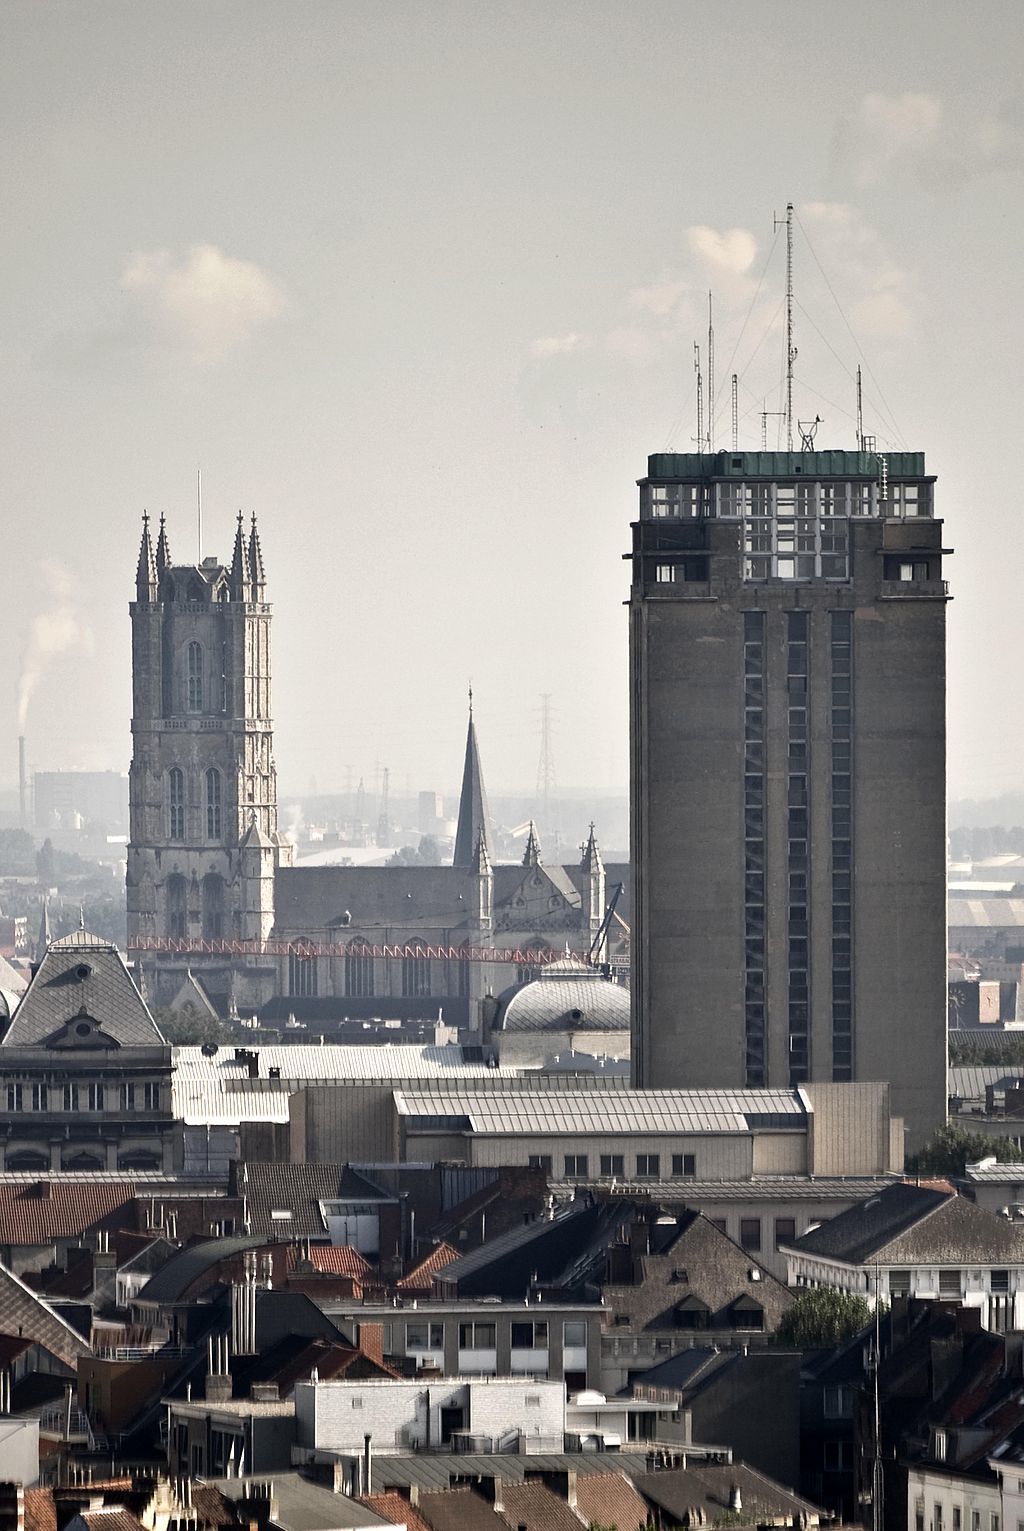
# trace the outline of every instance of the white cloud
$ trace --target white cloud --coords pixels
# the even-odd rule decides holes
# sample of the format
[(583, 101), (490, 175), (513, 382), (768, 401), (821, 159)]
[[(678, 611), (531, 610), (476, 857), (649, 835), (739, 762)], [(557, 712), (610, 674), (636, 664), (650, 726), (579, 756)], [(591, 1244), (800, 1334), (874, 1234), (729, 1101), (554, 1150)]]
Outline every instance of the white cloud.
[(886, 339), (905, 338), (914, 327), (922, 299), (912, 276), (892, 258), (877, 230), (863, 218), (859, 210), (848, 203), (821, 201), (804, 204), (799, 211), (820, 261), (837, 293), (845, 295), (850, 323), (856, 335)]
[(736, 228), (719, 232), (707, 226), (697, 225), (687, 229), (687, 239), (691, 251), (708, 270), (743, 275), (750, 270), (757, 253), (757, 239), (748, 229)]
[(872, 91), (862, 97), (854, 113), (838, 123), (832, 153), (838, 169), (860, 187), (871, 187), (888, 178), (913, 178), (934, 191), (949, 188), (1021, 162), (1020, 103), (1015, 101), (948, 118), (943, 101), (934, 93), (908, 91), (894, 96)]
[(663, 317), (669, 315), (685, 294), (691, 290), (691, 284), (684, 280), (666, 279), (666, 280), (635, 288), (630, 292), (628, 300), (631, 307), (643, 309), (658, 317)]
[(213, 244), (194, 245), (177, 262), (168, 250), (141, 252), (126, 259), (122, 272), (122, 287), (135, 299), (141, 316), (161, 342), (185, 350), (197, 364), (213, 364), (244, 342), (262, 326), (280, 315), (288, 304), (284, 293), (258, 265), (229, 255)]
[(541, 337), (533, 341), (530, 348), (533, 355), (540, 358), (569, 354), (577, 350), (583, 341), (581, 335), (575, 332), (571, 332), (565, 335)]

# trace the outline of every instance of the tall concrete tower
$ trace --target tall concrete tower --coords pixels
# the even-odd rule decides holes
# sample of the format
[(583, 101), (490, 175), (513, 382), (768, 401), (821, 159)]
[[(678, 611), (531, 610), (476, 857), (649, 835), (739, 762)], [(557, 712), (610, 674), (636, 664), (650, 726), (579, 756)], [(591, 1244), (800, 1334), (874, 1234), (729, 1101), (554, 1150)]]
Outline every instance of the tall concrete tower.
[(941, 523), (933, 519), (933, 485), (920, 454), (804, 450), (796, 452), (666, 454), (650, 457), (633, 532), (631, 608), (631, 810), (632, 814), (634, 1075), (641, 1086), (791, 1086), (807, 1081), (885, 1080), (914, 1145), (944, 1121), (946, 1106), (945, 787), (945, 603)]
[[(273, 922), (273, 871), (290, 857), (290, 848), (278, 833), (276, 776), (272, 750), (270, 633), (271, 616), (256, 520), (246, 534), (239, 514), (231, 565), (206, 557), (199, 565), (174, 564), (162, 517), (155, 551), (145, 517), (134, 600), (131, 604), (133, 677), (133, 755), (130, 773), (130, 831), (127, 872), (128, 943), (141, 936), (208, 942), (267, 937)], [(156, 955), (157, 1001), (166, 1000), (188, 962), (218, 988), (228, 983), (224, 958), (209, 963), (195, 953), (176, 960), (173, 953)]]

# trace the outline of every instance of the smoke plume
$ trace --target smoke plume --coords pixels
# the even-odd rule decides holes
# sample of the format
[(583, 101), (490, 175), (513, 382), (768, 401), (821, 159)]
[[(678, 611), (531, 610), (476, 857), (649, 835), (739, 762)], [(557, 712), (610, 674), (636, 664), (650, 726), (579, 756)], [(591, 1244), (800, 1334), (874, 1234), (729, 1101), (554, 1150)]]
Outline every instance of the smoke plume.
[(26, 731), (28, 710), (40, 678), (53, 660), (77, 647), (87, 652), (91, 649), (91, 632), (76, 608), (74, 584), (68, 571), (53, 563), (43, 563), (42, 574), (46, 589), (44, 609), (32, 619), (22, 656), (18, 687), (17, 715), (17, 733), (22, 736)]

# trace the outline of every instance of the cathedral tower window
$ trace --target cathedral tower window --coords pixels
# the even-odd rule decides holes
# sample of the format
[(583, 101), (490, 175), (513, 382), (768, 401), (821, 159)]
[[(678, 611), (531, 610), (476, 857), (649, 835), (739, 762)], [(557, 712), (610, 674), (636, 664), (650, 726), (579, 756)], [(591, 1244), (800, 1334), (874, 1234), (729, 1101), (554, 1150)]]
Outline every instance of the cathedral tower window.
[(185, 808), (184, 773), (179, 767), (173, 767), (168, 774), (168, 805), (169, 815), (168, 834), (170, 839), (181, 841), (185, 839)]
[(316, 997), (318, 990), (317, 959), (311, 948), (308, 938), (300, 938), (294, 945), (289, 954), (289, 994), (294, 997)]
[(208, 839), (220, 840), (222, 832), (222, 781), (220, 772), (214, 768), (207, 770), (205, 778), (206, 792), (206, 833)]
[(203, 650), (200, 643), (194, 641), (189, 643), (187, 653), (187, 661), (188, 711), (193, 712), (201, 712), (203, 708)]
[(168, 877), (166, 887), (167, 911), (167, 926), (168, 934), (172, 939), (185, 937), (187, 930), (187, 889), (185, 877), (179, 873), (173, 873)]
[(202, 926), (204, 940), (219, 940), (224, 938), (224, 883), (222, 877), (215, 873), (210, 873), (203, 878), (202, 889)]

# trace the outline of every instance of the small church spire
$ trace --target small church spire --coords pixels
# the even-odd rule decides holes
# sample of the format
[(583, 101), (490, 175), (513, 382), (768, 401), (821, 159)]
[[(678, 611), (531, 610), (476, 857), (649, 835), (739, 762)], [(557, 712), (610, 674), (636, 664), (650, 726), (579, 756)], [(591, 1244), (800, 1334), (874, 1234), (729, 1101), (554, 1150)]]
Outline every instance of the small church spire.
[(534, 822), (531, 818), (529, 826), (529, 834), (524, 853), (522, 864), (526, 867), (536, 866), (540, 864), (541, 853), (539, 841), (537, 837)]
[(248, 553), (252, 584), (252, 597), (254, 601), (262, 601), (265, 597), (265, 575), (256, 517), (254, 512), (251, 518), (251, 528), (249, 540)]
[(237, 514), (236, 534), (233, 551), (230, 580), (232, 600), (244, 602), (249, 599), (251, 574), (249, 554), (243, 532), (243, 516), (240, 509)]
[(596, 838), (594, 821), (590, 821), (589, 834), (586, 844), (581, 847), (581, 870), (589, 874), (595, 874), (604, 870), (603, 862)]
[(157, 574), (155, 558), (150, 534), (148, 513), (144, 511), (142, 537), (137, 568), (136, 587), (137, 598), (140, 602), (155, 601), (157, 594)]
[(45, 955), (52, 938), (49, 917), (48, 900), (44, 897), (42, 904), (39, 932), (35, 948), (34, 959), (36, 964), (41, 963)]
[(158, 578), (171, 566), (171, 555), (165, 523), (165, 518), (162, 513), (160, 517), (158, 538), (155, 557), (156, 571)]
[(467, 868), (473, 867), (478, 844), (482, 840), (486, 849), (489, 833), (489, 818), (472, 708), (472, 692), (470, 689), (470, 705), (465, 757), (453, 866)]

